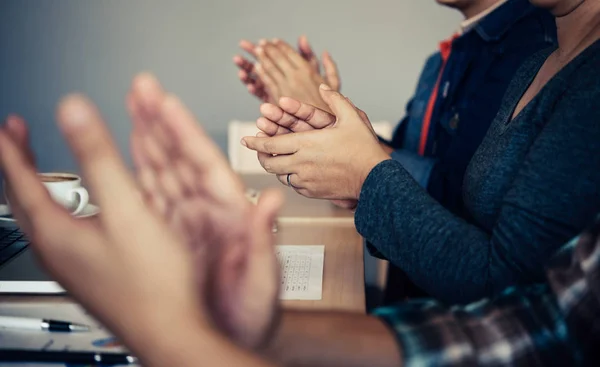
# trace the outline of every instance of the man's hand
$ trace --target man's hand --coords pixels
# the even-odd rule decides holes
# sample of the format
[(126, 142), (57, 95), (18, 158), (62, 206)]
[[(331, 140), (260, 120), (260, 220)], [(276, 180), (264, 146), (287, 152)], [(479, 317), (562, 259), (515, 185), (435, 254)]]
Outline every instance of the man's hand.
[[(319, 130), (280, 135), (272, 137), (243, 137), (242, 144), (258, 152), (259, 160), (265, 171), (275, 174), (283, 184), (287, 185), (287, 175), (291, 174), (290, 181), (295, 190), (301, 194), (308, 197), (335, 200), (358, 200), (365, 178), (375, 165), (390, 158), (381, 148), (366, 114), (354, 106), (349, 100), (325, 85), (320, 88), (321, 96), (336, 116), (336, 121), (333, 126)], [(314, 116), (315, 110), (307, 116)], [(302, 121), (308, 123), (308, 118)]]
[[(97, 217), (84, 220), (77, 220), (52, 200), (37, 175), (27, 142), (27, 129), (23, 120), (13, 117), (0, 130), (0, 161), (13, 211), (21, 228), (31, 240), (33, 249), (52, 276), (139, 356), (151, 358), (155, 355), (147, 348), (156, 346), (164, 330), (173, 330), (173, 338), (189, 338), (200, 330), (211, 339), (215, 334), (207, 317), (206, 307), (196, 291), (207, 283), (207, 273), (195, 275), (190, 252), (181, 240), (158, 215), (140, 200), (138, 187), (122, 161), (110, 135), (97, 110), (86, 98), (76, 95), (65, 98), (58, 109), (59, 125), (78, 161), (90, 190), (94, 195), (103, 212)], [(207, 266), (209, 259), (203, 258), (196, 265)]]
[[(251, 205), (246, 198), (243, 184), (238, 176), (230, 169), (227, 161), (213, 141), (204, 133), (191, 113), (175, 98), (166, 94), (156, 79), (150, 75), (141, 75), (135, 79), (128, 97), (128, 106), (134, 125), (132, 136), (132, 154), (144, 197), (162, 216), (174, 232), (181, 234), (193, 251), (203, 257), (208, 243), (213, 281), (207, 289), (209, 312), (215, 323), (232, 338), (247, 347), (256, 347), (263, 343), (276, 325), (278, 311), (279, 269), (274, 250), (274, 240), (271, 230), (283, 198), (277, 191), (264, 191), (257, 206)], [(200, 261), (196, 269), (200, 274), (206, 271)]]
[[(282, 97), (290, 97), (315, 106), (328, 111), (328, 106), (321, 98), (318, 89), (319, 85), (325, 83), (326, 79), (313, 69), (309, 63), (288, 44), (280, 40), (275, 40), (259, 46), (255, 51), (258, 62), (255, 66), (255, 72), (263, 83), (270, 96), (277, 101)], [(324, 60), (325, 70), (334, 69), (328, 73), (335, 75), (336, 84), (338, 84), (337, 70), (328, 54), (324, 54)]]
[[(265, 65), (260, 65), (261, 60), (265, 62), (268, 69), (276, 62), (278, 64), (284, 60), (275, 60), (271, 61), (269, 56), (263, 53), (264, 48), (270, 49), (276, 42), (278, 48), (284, 46), (282, 41), (270, 42), (264, 40), (260, 41), (258, 46), (246, 40), (240, 41), (240, 47), (254, 58), (258, 59), (258, 65), (239, 55), (234, 56), (234, 62), (240, 70), (238, 76), (249, 92), (264, 102), (276, 104), (281, 96), (304, 97), (310, 92), (314, 98), (319, 83), (326, 82), (338, 91), (340, 87), (340, 80), (336, 66), (329, 53), (325, 52), (323, 58), (324, 78), (320, 73), (320, 64), (305, 36), (301, 36), (298, 43), (298, 53), (285, 43), (288, 53), (293, 54), (297, 62), (308, 69), (298, 72), (294, 77), (305, 80), (298, 83), (283, 83), (279, 85), (272, 84), (273, 76), (265, 72)], [(317, 76), (316, 85), (310, 81)], [(324, 107), (323, 102), (317, 99), (320, 105)]]
[[(238, 72), (238, 76), (241, 81), (246, 87), (249, 92), (263, 102), (273, 102), (273, 99), (268, 95), (263, 83), (257, 76), (254, 69), (254, 63), (240, 55), (235, 55), (233, 59), (234, 62), (240, 70)], [(246, 40), (242, 40), (239, 45), (240, 47), (254, 58), (256, 57), (255, 51), (256, 45), (251, 42)]]

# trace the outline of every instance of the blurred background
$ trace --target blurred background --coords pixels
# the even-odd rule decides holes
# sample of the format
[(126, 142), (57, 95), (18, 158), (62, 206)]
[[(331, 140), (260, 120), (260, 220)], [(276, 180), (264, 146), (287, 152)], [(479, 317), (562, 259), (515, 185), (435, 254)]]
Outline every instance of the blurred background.
[(258, 102), (248, 94), (237, 78), (237, 70), (231, 59), (238, 51), (239, 39), (281, 38), (294, 43), (299, 35), (306, 34), (319, 54), (325, 49), (331, 52), (340, 69), (344, 92), (374, 120), (396, 121), (403, 116), (405, 103), (412, 93), (424, 60), (435, 48), (438, 42), (455, 31), (461, 19), (458, 13), (440, 6), (433, 0), (302, 0), (223, 0), (215, 1), (181, 0), (162, 1), (154, 0), (47, 0), (1, 0), (0, 6), (0, 117), (16, 111), (29, 121), (40, 170), (77, 170), (76, 165), (55, 126), (54, 108), (61, 95), (74, 91), (84, 92), (98, 104), (115, 135), (124, 154), (129, 162), (128, 139), (130, 128), (124, 105), (124, 97), (132, 77), (137, 71), (148, 70), (154, 72), (169, 90), (179, 95), (191, 108), (222, 149), (226, 151), (227, 122), (234, 119), (253, 120), (258, 117)]
[[(179, 95), (193, 111), (223, 151), (227, 151), (227, 123), (232, 120), (255, 120), (258, 116), (259, 102), (249, 95), (238, 79), (232, 58), (237, 52), (240, 39), (280, 38), (294, 43), (301, 34), (307, 35), (317, 53), (329, 50), (337, 62), (342, 78), (342, 91), (374, 121), (385, 120), (396, 122), (404, 115), (405, 104), (412, 94), (424, 61), (435, 49), (438, 43), (456, 30), (461, 19), (458, 13), (440, 6), (433, 0), (253, 0), (221, 0), (217, 1), (177, 0), (164, 1), (154, 0), (0, 0), (0, 118), (14, 112), (24, 116), (30, 125), (39, 171), (77, 171), (77, 166), (56, 127), (54, 113), (57, 101), (66, 93), (77, 91), (85, 93), (97, 103), (110, 126), (126, 159), (130, 162), (128, 144), (130, 125), (124, 106), (124, 98), (132, 78), (137, 72), (145, 70), (155, 73), (167, 89)], [(367, 255), (365, 259), (367, 283), (374, 283), (377, 277), (375, 261)]]

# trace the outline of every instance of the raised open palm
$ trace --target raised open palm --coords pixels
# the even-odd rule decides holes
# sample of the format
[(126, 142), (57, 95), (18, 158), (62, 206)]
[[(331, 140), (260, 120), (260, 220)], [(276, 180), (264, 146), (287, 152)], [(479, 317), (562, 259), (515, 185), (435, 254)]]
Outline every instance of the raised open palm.
[(128, 106), (134, 125), (131, 140), (132, 155), (144, 198), (163, 215), (170, 227), (184, 239), (198, 256), (209, 256), (208, 266), (213, 267), (213, 278), (207, 289), (211, 315), (216, 323), (233, 338), (247, 346), (255, 346), (263, 340), (276, 319), (278, 287), (278, 266), (273, 247), (274, 240), (271, 229), (282, 200), (280, 194), (274, 191), (264, 192), (257, 206), (251, 205), (245, 197), (244, 186), (239, 178), (230, 168), (227, 161), (213, 141), (204, 133), (195, 119), (179, 100), (165, 93), (156, 79), (149, 75), (141, 75), (135, 79), (127, 99)]

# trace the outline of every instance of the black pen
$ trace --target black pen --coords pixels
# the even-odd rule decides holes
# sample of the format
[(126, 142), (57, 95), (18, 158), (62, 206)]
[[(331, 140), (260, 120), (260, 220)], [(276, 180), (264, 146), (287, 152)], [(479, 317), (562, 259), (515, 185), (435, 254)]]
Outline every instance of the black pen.
[(60, 363), (69, 364), (96, 365), (123, 365), (134, 364), (138, 362), (137, 358), (127, 354), (121, 353), (107, 353), (85, 352), (55, 351), (49, 351), (9, 349), (0, 349), (0, 362)]
[(39, 331), (64, 332), (80, 332), (89, 331), (90, 327), (86, 325), (64, 321), (51, 320), (47, 319), (40, 319), (24, 317), (0, 316), (0, 328), (4, 328)]

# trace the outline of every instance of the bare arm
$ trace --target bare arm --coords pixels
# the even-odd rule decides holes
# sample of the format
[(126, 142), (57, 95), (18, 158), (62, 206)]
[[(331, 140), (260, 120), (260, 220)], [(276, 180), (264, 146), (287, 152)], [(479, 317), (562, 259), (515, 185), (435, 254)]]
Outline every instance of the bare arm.
[(236, 346), (215, 331), (190, 327), (189, 321), (184, 318), (185, 324), (178, 328), (172, 328), (166, 338), (164, 331), (150, 332), (144, 335), (136, 334), (138, 345), (132, 347), (140, 351), (140, 356), (145, 365), (149, 367), (157, 366), (173, 366), (186, 367), (209, 366), (232, 366), (267, 367), (273, 365)]
[(284, 365), (298, 367), (309, 366), (314, 367), (335, 365), (348, 367), (361, 366), (381, 367), (401, 365), (401, 354), (397, 343), (392, 333), (384, 323), (375, 317), (351, 313), (331, 312), (311, 312), (289, 311), (283, 314), (279, 329), (267, 351), (267, 355), (272, 359)]

